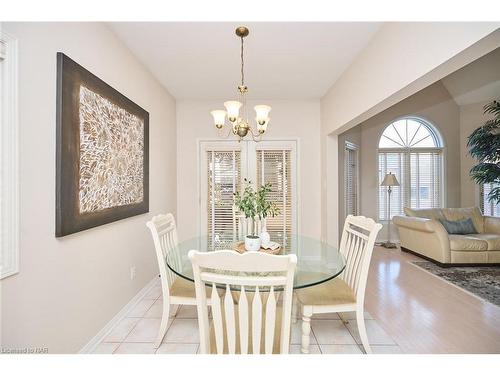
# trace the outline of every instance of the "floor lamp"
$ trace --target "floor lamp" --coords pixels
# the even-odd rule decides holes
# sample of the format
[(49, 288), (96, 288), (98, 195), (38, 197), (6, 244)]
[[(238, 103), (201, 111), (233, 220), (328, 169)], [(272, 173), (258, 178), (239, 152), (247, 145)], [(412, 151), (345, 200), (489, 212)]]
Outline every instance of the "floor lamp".
[(388, 200), (388, 220), (389, 218), (388, 227), (388, 240), (380, 245), (387, 248), (397, 248), (397, 245), (391, 241), (391, 237), (390, 239), (391, 233), (391, 195), (393, 186), (401, 186), (395, 175), (390, 172), (386, 174), (380, 186), (387, 186)]

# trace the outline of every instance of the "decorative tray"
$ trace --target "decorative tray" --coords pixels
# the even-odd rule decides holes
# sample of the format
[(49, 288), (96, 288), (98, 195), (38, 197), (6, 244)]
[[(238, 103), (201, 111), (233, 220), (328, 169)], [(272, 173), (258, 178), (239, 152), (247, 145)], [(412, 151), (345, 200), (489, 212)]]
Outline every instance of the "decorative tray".
[[(233, 245), (233, 250), (234, 250), (240, 253), (244, 253), (248, 251), (245, 248), (245, 244), (242, 240), (242, 242), (238, 242)], [(277, 255), (280, 254), (281, 250), (281, 246), (279, 246), (279, 247), (273, 250), (271, 249), (264, 249), (262, 246), (259, 251), (262, 252), (269, 254)]]

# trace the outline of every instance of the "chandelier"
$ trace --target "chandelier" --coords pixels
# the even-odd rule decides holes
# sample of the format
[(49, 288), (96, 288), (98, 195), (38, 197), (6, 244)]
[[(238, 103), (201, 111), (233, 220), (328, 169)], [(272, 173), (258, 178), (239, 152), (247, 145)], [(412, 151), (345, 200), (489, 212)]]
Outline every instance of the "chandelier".
[[(225, 110), (214, 110), (210, 112), (213, 117), (215, 126), (219, 132), (219, 136), (226, 138), (231, 134), (238, 136), (238, 141), (240, 141), (250, 133), (254, 141), (258, 142), (267, 129), (267, 126), (270, 120), (269, 115), (271, 107), (267, 105), (256, 105), (254, 109), (256, 113), (255, 121), (256, 121), (257, 130), (255, 132), (250, 125), (247, 112), (245, 95), (248, 91), (248, 87), (244, 83), (244, 38), (249, 35), (249, 29), (243, 26), (239, 26), (235, 31), (236, 35), (241, 39), (241, 83), (237, 88), (239, 92), (240, 100), (232, 100), (224, 102)], [(226, 123), (226, 115), (230, 125), (226, 135), (224, 129)]]

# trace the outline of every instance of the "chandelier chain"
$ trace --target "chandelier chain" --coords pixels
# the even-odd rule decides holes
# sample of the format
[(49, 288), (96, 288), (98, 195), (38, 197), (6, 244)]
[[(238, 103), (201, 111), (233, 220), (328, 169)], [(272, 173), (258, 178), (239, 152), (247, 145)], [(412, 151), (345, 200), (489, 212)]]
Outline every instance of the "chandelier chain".
[(241, 37), (241, 86), (244, 86), (244, 39), (245, 38)]

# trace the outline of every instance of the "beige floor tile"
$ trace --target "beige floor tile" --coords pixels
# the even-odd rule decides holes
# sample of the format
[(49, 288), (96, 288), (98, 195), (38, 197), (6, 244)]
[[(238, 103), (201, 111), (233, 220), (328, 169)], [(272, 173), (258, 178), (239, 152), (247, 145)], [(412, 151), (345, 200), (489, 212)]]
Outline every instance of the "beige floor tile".
[(371, 345), (372, 352), (375, 354), (403, 354), (403, 352), (399, 346), (395, 345)]
[[(302, 328), (301, 330), (302, 325), (300, 321), (296, 322), (298, 323), (291, 324), (291, 344), (301, 344), (302, 332)], [(315, 337), (313, 333), (311, 333), (310, 338), (310, 344), (313, 345), (317, 344), (316, 338)]]
[(108, 336), (104, 338), (103, 342), (122, 342), (132, 330), (137, 323), (139, 322), (140, 318), (123, 318), (112, 331)]
[[(379, 326), (375, 320), (366, 320), (365, 322), (368, 339), (371, 345), (396, 345), (393, 339)], [(358, 330), (356, 320), (349, 320), (349, 324), (347, 326), (349, 330), (355, 339), (357, 344), (361, 344)]]
[(157, 338), (158, 332), (160, 327), (161, 319), (150, 319), (142, 318), (137, 324), (127, 337), (125, 338), (124, 342), (137, 342), (148, 343), (152, 342)]
[(116, 350), (113, 354), (153, 354), (155, 353), (155, 349), (152, 343), (122, 343)]
[(162, 293), (162, 291), (161, 286), (155, 286), (142, 298), (145, 299), (156, 299), (160, 297)]
[(143, 317), (146, 312), (148, 311), (155, 301), (156, 300), (148, 299), (141, 299), (131, 311), (127, 313), (127, 317)]
[(328, 345), (324, 344), (319, 346), (323, 354), (362, 354), (362, 352), (358, 346), (356, 345)]
[(176, 318), (189, 319), (197, 319), (197, 307), (192, 305), (182, 305), (177, 313)]
[(344, 325), (341, 320), (313, 320), (311, 323), (312, 330), (319, 344), (357, 344), (353, 338), (347, 329)]
[(196, 354), (198, 350), (199, 344), (194, 344), (174, 343), (163, 343), (158, 349), (156, 353), (157, 354)]
[[(145, 318), (160, 318), (162, 317), (163, 309), (163, 301), (159, 299), (155, 300), (149, 300), (153, 302), (153, 303), (151, 307), (149, 309), (144, 315)], [(171, 309), (175, 308), (175, 306), (170, 306)]]
[(120, 344), (121, 343), (105, 343), (103, 342), (98, 345), (97, 346), (92, 353), (95, 354), (112, 354)]
[[(290, 347), (289, 354), (304, 354), (302, 353), (301, 352), (301, 345), (299, 344), (291, 344)], [(310, 345), (309, 350), (309, 354), (322, 354), (318, 345)]]
[(180, 319), (176, 318), (171, 324), (163, 341), (165, 343), (199, 343), (199, 338), (198, 323), (197, 319)]

